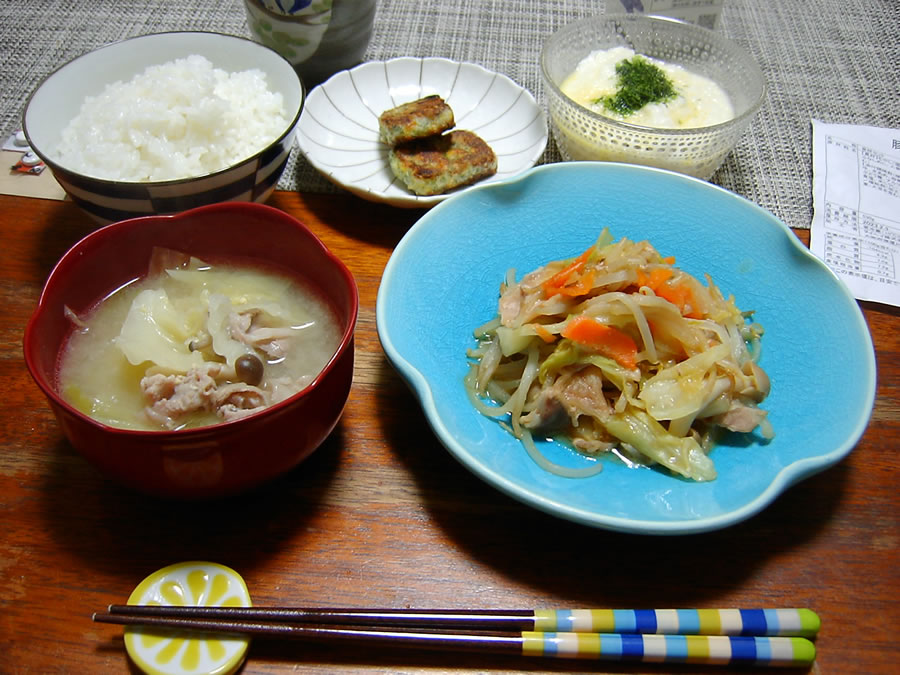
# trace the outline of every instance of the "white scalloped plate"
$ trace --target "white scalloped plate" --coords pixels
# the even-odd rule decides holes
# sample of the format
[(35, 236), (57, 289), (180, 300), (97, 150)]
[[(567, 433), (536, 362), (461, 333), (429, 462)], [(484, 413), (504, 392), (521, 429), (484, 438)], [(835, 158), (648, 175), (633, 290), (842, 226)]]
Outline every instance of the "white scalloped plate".
[(461, 63), (442, 58), (403, 57), (381, 62), (368, 62), (336, 74), (308, 94), (298, 127), (298, 144), (303, 154), (317, 170), (334, 183), (365, 199), (401, 207), (429, 207), (467, 188), (463, 187), (441, 195), (417, 196), (393, 175), (388, 162), (388, 147), (379, 140), (378, 118), (383, 111), (431, 94), (439, 94), (453, 109), (457, 128), (475, 132), (491, 146), (498, 158), (498, 170), (494, 177), (480, 181), (478, 185), (509, 179), (532, 167), (544, 151), (548, 137), (546, 117), (532, 94), (507, 77), (472, 63)]

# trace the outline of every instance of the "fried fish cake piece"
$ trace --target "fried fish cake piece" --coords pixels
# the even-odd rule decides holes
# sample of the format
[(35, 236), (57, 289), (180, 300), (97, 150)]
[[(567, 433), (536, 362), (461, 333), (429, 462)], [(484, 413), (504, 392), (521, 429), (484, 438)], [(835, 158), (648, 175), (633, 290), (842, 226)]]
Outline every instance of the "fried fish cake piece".
[(475, 133), (465, 130), (454, 130), (445, 134), (414, 140), (394, 147), (388, 155), (392, 172), (414, 193), (421, 196), (442, 194), (454, 188), (472, 183), (495, 174), (497, 170), (497, 159), (495, 153), (486, 142)]
[(455, 123), (453, 111), (447, 103), (438, 95), (431, 95), (383, 112), (379, 118), (379, 127), (381, 138), (386, 144), (393, 146), (416, 139), (439, 134), (453, 127)]

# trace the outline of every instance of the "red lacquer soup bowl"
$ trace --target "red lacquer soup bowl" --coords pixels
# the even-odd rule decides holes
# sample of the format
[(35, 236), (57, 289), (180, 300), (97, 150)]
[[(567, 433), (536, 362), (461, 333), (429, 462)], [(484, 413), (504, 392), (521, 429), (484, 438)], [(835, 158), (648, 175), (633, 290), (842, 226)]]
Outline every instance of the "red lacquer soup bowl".
[[(351, 272), (308, 228), (284, 211), (256, 203), (228, 202), (201, 207), (173, 215), (144, 216), (110, 224), (89, 234), (66, 253), (51, 272), (24, 335), (24, 355), (30, 373), (47, 398), (69, 443), (107, 475), (142, 492), (169, 497), (197, 499), (240, 493), (293, 469), (322, 443), (338, 423), (351, 389), (354, 354), (354, 333), (358, 309), (358, 290)], [(154, 247), (172, 249), (202, 259), (221, 259), (278, 270), (292, 276), (326, 302), (337, 322), (340, 340), (335, 353), (309, 385), (289, 398), (240, 419), (191, 429), (144, 431), (116, 428), (100, 422), (79, 411), (60, 395), (59, 357), (74, 326), (65, 308), (81, 317), (111, 293), (145, 274)]]

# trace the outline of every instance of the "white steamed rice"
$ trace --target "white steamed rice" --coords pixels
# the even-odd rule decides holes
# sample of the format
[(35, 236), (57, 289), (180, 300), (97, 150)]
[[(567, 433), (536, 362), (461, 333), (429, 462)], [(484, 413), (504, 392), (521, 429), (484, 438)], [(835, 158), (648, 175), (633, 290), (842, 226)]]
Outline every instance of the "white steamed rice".
[(281, 93), (268, 91), (265, 74), (257, 69), (231, 73), (215, 68), (204, 56), (192, 55), (185, 58), (150, 67), (129, 81), (112, 83), (99, 95), (86, 98), (78, 114), (62, 132), (56, 158), (63, 167), (96, 177), (133, 182), (160, 181), (203, 175), (223, 169), (265, 148), (286, 129), (288, 122)]

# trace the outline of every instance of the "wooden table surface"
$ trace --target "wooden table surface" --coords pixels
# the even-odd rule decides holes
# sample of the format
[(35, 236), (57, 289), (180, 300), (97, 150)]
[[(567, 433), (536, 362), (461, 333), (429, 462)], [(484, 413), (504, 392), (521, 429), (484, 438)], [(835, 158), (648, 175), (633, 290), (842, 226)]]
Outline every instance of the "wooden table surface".
[[(900, 468), (900, 319), (895, 308), (863, 304), (879, 361), (877, 398), (870, 424), (859, 445), (843, 462), (795, 486), (755, 518), (717, 532), (681, 537), (648, 537), (609, 532), (570, 523), (521, 505), (479, 480), (445, 451), (431, 432), (413, 396), (385, 358), (375, 330), (375, 302), (380, 276), (394, 246), (421, 213), (366, 203), (348, 195), (308, 195), (276, 192), (269, 203), (299, 217), (349, 266), (361, 287), (355, 377), (347, 407), (338, 428), (310, 459), (288, 475), (251, 494), (215, 503), (171, 503), (135, 494), (107, 480), (70, 447), (25, 366), (21, 346), (23, 331), (49, 271), (63, 252), (94, 226), (69, 202), (0, 196), (0, 290), (3, 308), (0, 366), (5, 393), (0, 415), (0, 673), (114, 673), (130, 671), (119, 627), (92, 623), (91, 612), (125, 600), (139, 580), (164, 565), (186, 560), (212, 560), (235, 568), (247, 580), (255, 604), (406, 607), (517, 608), (550, 607), (811, 607), (822, 619), (815, 673), (897, 673), (900, 583), (897, 475)], [(699, 669), (562, 661), (254, 641), (243, 672), (417, 673), (422, 672), (695, 672)], [(848, 374), (836, 371), (831, 387)]]

